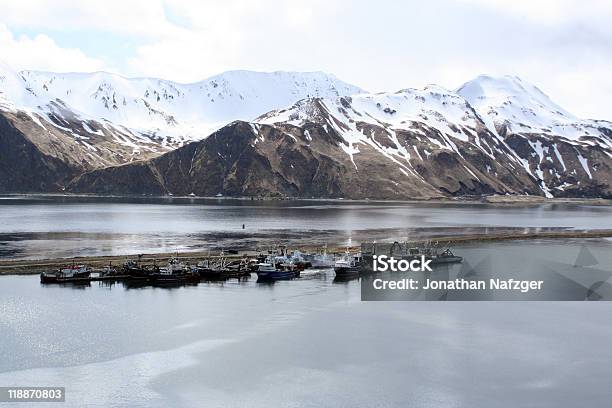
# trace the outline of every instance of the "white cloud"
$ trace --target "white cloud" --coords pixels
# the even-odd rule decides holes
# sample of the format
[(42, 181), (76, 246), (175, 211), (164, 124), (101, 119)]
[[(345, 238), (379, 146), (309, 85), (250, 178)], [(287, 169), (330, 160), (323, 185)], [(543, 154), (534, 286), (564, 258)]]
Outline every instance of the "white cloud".
[(472, 3), (498, 10), (501, 12), (508, 12), (516, 14), (526, 18), (549, 23), (572, 21), (578, 18), (600, 18), (612, 15), (612, 3), (608, 0), (593, 0), (589, 1), (581, 0), (462, 0), (468, 3)]
[(32, 69), (54, 71), (93, 71), (105, 69), (105, 66), (100, 60), (86, 56), (80, 49), (69, 49), (58, 46), (52, 39), (45, 35), (39, 34), (33, 38), (23, 35), (16, 39), (11, 32), (4, 25), (0, 24), (0, 55), (3, 60), (15, 69)]
[[(607, 103), (611, 88), (608, 72), (612, 72), (612, 2), (595, 0), (435, 0), (429, 2), (380, 0), (376, 4), (366, 0), (289, 0), (114, 0), (79, 2), (64, 0), (26, 0), (14, 1), (0, 0), (1, 19), (8, 27), (43, 33), (33, 38), (9, 36), (12, 52), (1, 51), (0, 57), (20, 66), (61, 70), (98, 70), (104, 63), (88, 56), (95, 55), (127, 75), (161, 77), (185, 82), (199, 80), (229, 69), (282, 70), (324, 70), (371, 91), (392, 90), (435, 83), (452, 89), (481, 73), (518, 75), (537, 85), (560, 104), (578, 115), (612, 119), (612, 107)], [(84, 30), (104, 43), (106, 33), (135, 42), (109, 56), (96, 48), (96, 44), (84, 45), (82, 50), (61, 48), (51, 39), (56, 31), (77, 35)], [(5, 27), (0, 33), (4, 39), (8, 33)]]
[[(323, 7), (326, 2), (319, 0), (285, 2), (279, 0), (269, 1), (219, 0), (195, 3), (183, 0), (170, 0), (165, 2), (166, 10), (171, 9), (173, 18), (179, 18), (183, 26), (176, 26), (172, 32), (137, 48), (135, 55), (128, 60), (131, 71), (152, 76), (170, 77), (180, 81), (195, 81), (229, 69), (294, 70), (323, 69), (314, 63), (308, 68), (303, 62), (311, 58), (315, 61), (320, 58), (315, 51), (320, 40), (317, 24), (323, 16), (332, 13), (335, 7)], [(312, 37), (312, 43), (305, 47), (299, 43), (306, 37)]]
[(97, 30), (154, 37), (164, 35), (175, 27), (167, 21), (163, 6), (163, 2), (158, 0), (103, 0), (89, 1), (59, 0), (50, 1), (46, 0), (0, 0), (0, 8), (2, 12), (2, 22), (9, 27), (14, 26), (39, 29), (49, 29), (66, 31), (83, 30)]

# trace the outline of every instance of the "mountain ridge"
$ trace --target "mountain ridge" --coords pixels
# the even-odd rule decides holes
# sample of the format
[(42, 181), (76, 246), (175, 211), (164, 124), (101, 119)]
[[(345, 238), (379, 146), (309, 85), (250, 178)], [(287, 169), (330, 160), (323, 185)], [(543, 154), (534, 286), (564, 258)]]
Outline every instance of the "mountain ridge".
[(284, 106), (308, 96), (342, 95), (362, 92), (360, 88), (346, 83), (329, 74), (321, 72), (304, 72), (277, 71), (271, 73), (237, 70), (219, 74), (200, 81), (186, 84), (155, 78), (128, 78), (117, 74), (104, 72), (88, 73), (59, 73), (24, 70), (17, 72), (4, 65), (0, 69), (0, 109), (4, 111), (25, 111), (37, 122), (58, 125), (48, 118), (54, 114), (64, 120), (52, 107), (53, 103), (61, 105), (70, 116), (85, 121), (97, 122), (111, 133), (118, 133), (116, 142), (133, 148), (135, 158), (147, 158), (146, 151), (164, 152), (180, 146), (187, 142), (204, 138), (213, 131), (236, 119), (249, 120), (266, 111)]
[[(523, 194), (552, 196), (610, 196), (612, 157), (612, 123), (605, 121), (580, 119), (561, 108), (538, 88), (515, 76), (493, 77), (482, 74), (452, 91), (433, 84), (420, 89), (406, 88), (396, 92), (366, 93), (360, 88), (345, 84), (332, 76), (296, 80), (295, 73), (279, 72), (277, 80), (285, 95), (293, 95), (297, 100), (245, 119), (232, 120), (207, 137), (194, 142), (186, 138), (182, 143), (125, 160), (113, 162), (112, 146), (106, 146), (112, 159), (94, 166), (82, 165), (81, 174), (68, 184), (68, 191), (119, 194), (271, 195), (305, 197), (388, 198), (424, 198), (490, 194)], [(231, 112), (238, 95), (254, 102), (268, 97), (265, 93), (245, 85), (251, 82), (242, 78), (260, 75), (249, 71), (234, 71), (207, 84), (233, 98), (227, 105)], [(100, 148), (113, 135), (111, 131), (130, 133), (129, 129), (108, 120), (102, 124), (95, 121), (75, 125), (98, 133), (100, 140), (91, 147)], [(74, 129), (63, 110), (72, 112), (61, 99), (49, 102), (51, 117), (60, 128)], [(62, 77), (32, 81), (48, 93), (56, 87), (63, 92)], [(117, 103), (117, 90), (93, 86), (101, 101)], [(163, 106), (173, 103), (171, 88), (164, 95), (159, 87), (153, 98)], [(305, 91), (324, 94), (298, 98)], [(192, 165), (186, 168), (181, 164), (188, 161), (190, 153)], [(270, 105), (254, 103), (254, 110)], [(240, 79), (225, 83), (230, 76)], [(330, 87), (328, 81), (340, 81)]]

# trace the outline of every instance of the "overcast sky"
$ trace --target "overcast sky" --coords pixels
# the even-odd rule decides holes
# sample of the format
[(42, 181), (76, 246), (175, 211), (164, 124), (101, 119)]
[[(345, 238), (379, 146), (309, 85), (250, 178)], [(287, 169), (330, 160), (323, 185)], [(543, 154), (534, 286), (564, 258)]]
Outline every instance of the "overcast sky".
[(94, 1), (0, 0), (0, 59), (16, 68), (58, 71), (82, 71), (105, 70), (128, 76), (153, 76), (184, 82), (195, 81), (231, 69), (324, 71), (373, 92), (436, 84), (452, 89), (481, 73), (496, 75), (512, 74), (534, 83), (559, 104), (579, 116), (612, 120), (612, 0), (434, 0), (430, 1), (294, 0), (289, 1), (233, 0), (209, 1), (172, 0), (112, 0)]

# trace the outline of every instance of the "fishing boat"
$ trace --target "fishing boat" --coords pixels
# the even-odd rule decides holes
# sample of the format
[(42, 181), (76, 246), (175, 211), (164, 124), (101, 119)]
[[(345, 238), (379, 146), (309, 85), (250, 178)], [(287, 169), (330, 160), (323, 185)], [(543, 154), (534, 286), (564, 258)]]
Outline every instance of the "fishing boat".
[(409, 246), (409, 242), (403, 245), (398, 242), (394, 242), (389, 250), (390, 256), (399, 259), (404, 259), (409, 261), (414, 259), (418, 259), (423, 255), (427, 260), (431, 260), (430, 264), (432, 265), (454, 263), (458, 263), (462, 262), (463, 258), (454, 254), (448, 245), (446, 248), (440, 248), (437, 242), (428, 241), (422, 246)]
[(151, 280), (154, 285), (169, 285), (191, 283), (195, 283), (199, 282), (200, 278), (199, 274), (195, 273), (177, 258), (171, 258), (166, 267), (159, 268), (159, 271), (151, 274)]
[(417, 259), (419, 256), (424, 255), (426, 259), (431, 259), (431, 265), (441, 264), (456, 263), (461, 263), (463, 259), (461, 256), (454, 255), (451, 249), (447, 248), (441, 251), (437, 248), (410, 248), (409, 253), (409, 258), (413, 259)]
[(268, 256), (264, 262), (258, 263), (257, 267), (257, 271), (258, 279), (263, 280), (273, 281), (280, 280), (289, 280), (294, 278), (299, 277), (299, 272), (295, 266), (291, 264), (287, 264), (280, 266), (276, 263), (274, 257)]
[(103, 267), (98, 273), (97, 279), (93, 279), (95, 277), (92, 272), (92, 280), (108, 280), (110, 281), (115, 280), (119, 280), (127, 278), (127, 275), (125, 275), (122, 267), (116, 268), (110, 261), (109, 264)]
[(151, 274), (160, 271), (156, 264), (147, 267), (141, 263), (142, 255), (138, 255), (138, 260), (129, 259), (125, 261), (121, 268), (121, 274), (125, 276), (130, 280), (149, 281), (151, 278)]
[(201, 278), (206, 279), (223, 279), (223, 270), (215, 265), (211, 264), (210, 260), (204, 260), (199, 262), (194, 266), (191, 267), (192, 272), (199, 274)]
[(89, 282), (90, 278), (91, 270), (88, 266), (84, 265), (74, 265), (65, 266), (53, 272), (45, 272), (41, 273), (40, 278), (41, 283), (68, 283)]
[(392, 243), (362, 243), (361, 250), (363, 257), (363, 263), (364, 267), (367, 272), (372, 272), (373, 260), (373, 255), (385, 255), (396, 259), (409, 261), (423, 259), (430, 260), (429, 265), (433, 266), (456, 263), (460, 263), (464, 260), (461, 256), (455, 255), (449, 246), (444, 247), (440, 247), (438, 242), (432, 242), (430, 241), (423, 243), (406, 242), (402, 243), (396, 241)]
[(224, 280), (230, 278), (231, 276), (229, 269), (227, 267), (227, 263), (223, 257), (217, 262), (213, 263), (208, 260), (201, 261), (191, 268), (193, 272), (198, 274), (202, 279), (209, 280)]
[(250, 277), (251, 273), (249, 266), (249, 261), (246, 259), (239, 260), (234, 260), (226, 264), (225, 269), (225, 276), (228, 278), (237, 278)]
[(277, 254), (274, 258), (275, 265), (280, 265), (281, 268), (287, 265), (291, 265), (298, 270), (301, 271), (307, 268), (311, 267), (311, 262), (306, 259), (300, 251), (296, 250), (290, 253), (289, 252), (286, 246), (280, 244), (277, 248)]
[(202, 279), (209, 280), (224, 280), (232, 278), (240, 278), (250, 276), (251, 269), (247, 260), (245, 259), (231, 261), (224, 257), (224, 251), (222, 251), (220, 257), (214, 262), (207, 260), (200, 261), (195, 266), (191, 267), (192, 271), (198, 274)]
[(327, 243), (323, 248), (323, 249), (320, 253), (310, 254), (305, 255), (304, 258), (311, 263), (312, 268), (331, 268), (335, 266), (335, 257), (331, 254), (327, 254)]
[(335, 275), (338, 277), (342, 277), (357, 276), (361, 273), (362, 267), (362, 257), (360, 253), (356, 254), (352, 254), (347, 250), (342, 258), (335, 261), (334, 267)]

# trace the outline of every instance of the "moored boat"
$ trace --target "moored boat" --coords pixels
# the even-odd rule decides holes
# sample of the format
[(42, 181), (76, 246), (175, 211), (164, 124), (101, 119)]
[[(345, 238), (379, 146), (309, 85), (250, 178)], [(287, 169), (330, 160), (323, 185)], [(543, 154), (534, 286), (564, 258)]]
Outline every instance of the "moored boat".
[(198, 262), (195, 266), (191, 267), (192, 272), (197, 273), (202, 279), (213, 280), (224, 279), (224, 273), (223, 269), (219, 268), (217, 264), (213, 264), (208, 260)]
[(280, 244), (277, 248), (277, 255), (273, 257), (275, 264), (281, 268), (291, 265), (291, 267), (301, 271), (307, 268), (311, 267), (311, 262), (305, 258), (301, 252), (297, 250), (293, 250), (290, 254), (286, 246)]
[(334, 270), (337, 277), (344, 277), (357, 276), (361, 273), (362, 267), (362, 259), (361, 254), (352, 254), (347, 250), (343, 257), (337, 260), (334, 265)]
[(65, 266), (53, 272), (45, 272), (41, 273), (40, 278), (41, 283), (68, 283), (89, 282), (91, 273), (91, 269), (85, 265), (74, 265)]
[(325, 245), (322, 251), (318, 253), (313, 254), (309, 254), (304, 257), (310, 263), (313, 268), (331, 268), (335, 266), (335, 258), (333, 254), (327, 254), (327, 245)]
[(257, 271), (258, 279), (271, 281), (282, 280), (288, 280), (299, 277), (299, 271), (293, 264), (282, 264), (284, 265), (277, 264), (272, 256), (268, 256), (264, 262), (257, 263)]
[(251, 269), (246, 259), (230, 261), (223, 257), (223, 251), (221, 257), (214, 262), (207, 260), (200, 261), (196, 265), (191, 267), (191, 270), (199, 275), (202, 279), (209, 280), (224, 280), (232, 278), (241, 278), (250, 276)]
[(460, 256), (455, 255), (449, 247), (442, 250), (435, 244), (429, 244), (423, 248), (415, 247), (408, 248), (407, 253), (400, 252), (399, 256), (392, 252), (392, 256), (408, 260), (418, 259), (423, 255), (427, 260), (431, 260), (431, 265), (454, 263), (461, 263), (464, 259)]
[(159, 271), (150, 274), (150, 278), (153, 285), (177, 285), (189, 283), (198, 283), (200, 280), (200, 275), (189, 268), (178, 259), (176, 258), (171, 258), (166, 267), (159, 268)]
[(367, 272), (373, 272), (373, 255), (385, 255), (398, 260), (404, 260), (408, 261), (424, 259), (429, 261), (428, 264), (434, 266), (455, 263), (461, 263), (463, 258), (453, 253), (449, 246), (441, 248), (437, 242), (416, 243), (408, 242), (401, 243), (397, 241), (391, 244), (381, 243), (383, 244), (369, 243), (362, 244), (361, 250), (363, 257), (363, 263), (364, 267)]
[(146, 266), (141, 263), (142, 255), (138, 255), (138, 260), (126, 260), (122, 266), (121, 273), (129, 279), (131, 280), (146, 281), (150, 281), (152, 273), (158, 272), (159, 269), (156, 264), (150, 266)]

